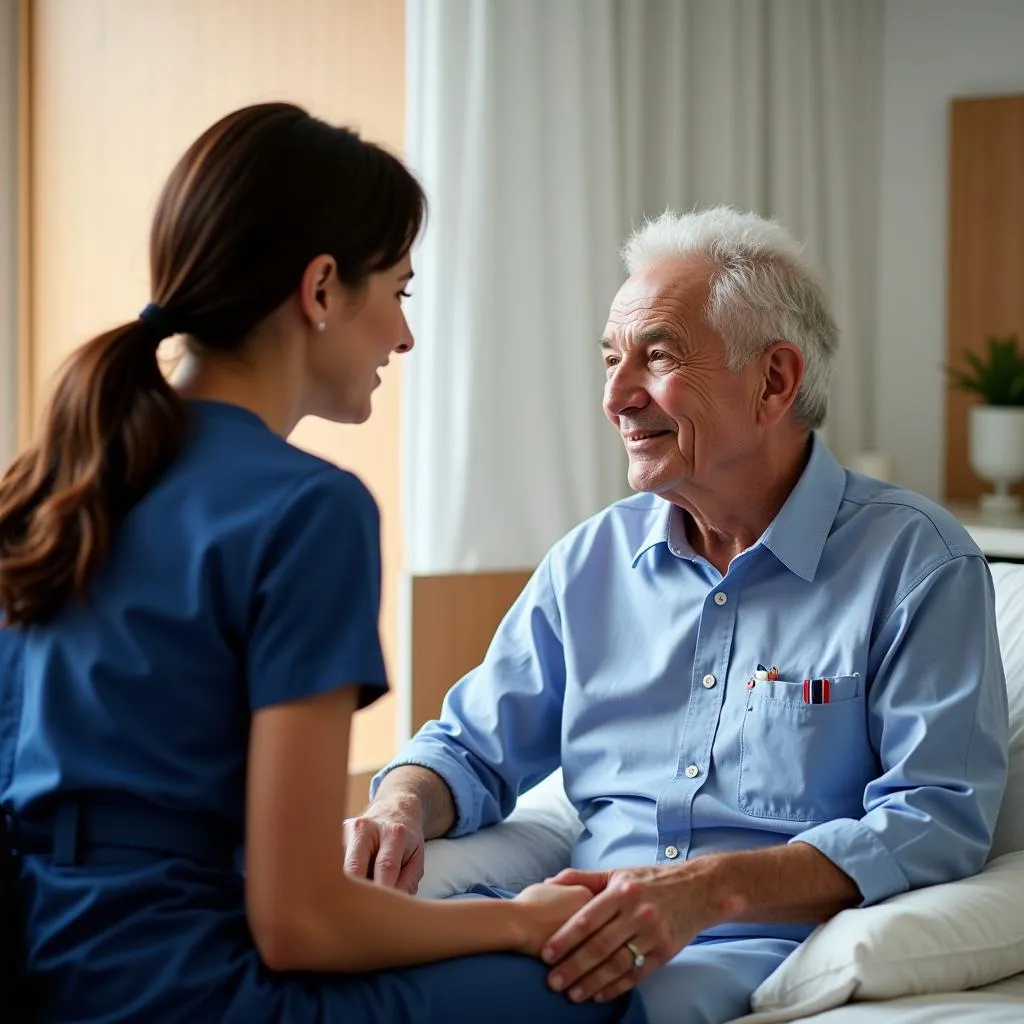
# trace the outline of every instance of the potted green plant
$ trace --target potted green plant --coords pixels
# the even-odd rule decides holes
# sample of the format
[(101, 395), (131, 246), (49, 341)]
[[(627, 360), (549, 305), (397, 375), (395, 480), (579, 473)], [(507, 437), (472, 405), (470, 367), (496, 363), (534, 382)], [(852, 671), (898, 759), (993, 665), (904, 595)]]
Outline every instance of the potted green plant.
[(969, 455), (971, 467), (978, 476), (994, 485), (994, 493), (983, 495), (979, 503), (983, 509), (994, 511), (1018, 511), (1021, 506), (1020, 498), (1010, 492), (1011, 485), (1024, 476), (1024, 355), (1015, 335), (1004, 338), (990, 337), (986, 339), (987, 350), (981, 355), (971, 352), (964, 352), (965, 369), (949, 368), (953, 386), (979, 395), (982, 400), (971, 408), (969, 427)]

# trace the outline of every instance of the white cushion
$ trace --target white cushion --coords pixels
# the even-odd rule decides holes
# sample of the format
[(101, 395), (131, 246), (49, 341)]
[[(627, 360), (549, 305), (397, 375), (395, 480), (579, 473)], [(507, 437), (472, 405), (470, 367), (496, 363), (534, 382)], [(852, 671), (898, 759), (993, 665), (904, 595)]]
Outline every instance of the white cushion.
[(756, 990), (751, 1000), (754, 1013), (741, 1019), (747, 1024), (768, 1024), (799, 1019), (853, 1000), (882, 1000), (902, 996), (958, 991), (987, 984), (1024, 970), (1024, 852), (1011, 852), (991, 862), (975, 877), (904, 893), (875, 906), (844, 911), (820, 927)]
[(802, 1020), (810, 1024), (1020, 1024), (1024, 1018), (1024, 997), (995, 993), (990, 985), (982, 989), (961, 993), (944, 993), (925, 996), (913, 996), (879, 1002), (860, 1002), (846, 1004)]
[(553, 875), (568, 865), (572, 846), (582, 829), (577, 812), (564, 793), (560, 768), (521, 797), (513, 813), (502, 823), (458, 839), (435, 839), (426, 844), (425, 874), (419, 888), (420, 897), (438, 898), (465, 891), (475, 884), (484, 883), (514, 891)]
[(991, 567), (996, 591), (997, 624), (1007, 685), (1010, 720), (1009, 768), (1007, 786), (996, 827), (991, 856), (996, 857), (1009, 851), (1024, 850), (1024, 566), (998, 562)]

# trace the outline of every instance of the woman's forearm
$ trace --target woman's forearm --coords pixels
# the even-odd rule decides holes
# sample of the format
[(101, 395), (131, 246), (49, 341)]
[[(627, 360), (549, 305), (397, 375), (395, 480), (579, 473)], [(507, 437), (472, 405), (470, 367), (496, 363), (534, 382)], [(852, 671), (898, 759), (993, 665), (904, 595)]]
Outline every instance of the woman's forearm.
[(530, 936), (530, 909), (510, 900), (423, 900), (339, 873), (338, 886), (305, 907), (293, 906), (281, 912), (277, 921), (249, 920), (264, 962), (274, 970), (330, 971), (348, 973), (391, 968), (480, 953), (523, 949)]

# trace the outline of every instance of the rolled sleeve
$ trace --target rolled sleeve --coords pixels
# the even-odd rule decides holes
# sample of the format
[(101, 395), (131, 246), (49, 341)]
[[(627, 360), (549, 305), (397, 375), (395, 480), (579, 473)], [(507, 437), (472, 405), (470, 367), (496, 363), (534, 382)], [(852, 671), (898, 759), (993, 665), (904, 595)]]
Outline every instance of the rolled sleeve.
[(395, 759), (383, 768), (372, 780), (370, 790), (371, 799), (375, 797), (380, 784), (388, 773), (401, 766), (416, 766), (431, 770), (445, 782), (452, 796), (456, 813), (456, 823), (446, 835), (452, 839), (469, 834), (503, 816), (495, 803), (492, 789), (484, 783), (481, 771), (475, 768), (467, 751), (447, 743), (432, 735), (423, 735), (436, 723), (427, 723)]
[(965, 877), (980, 871), (990, 850), (995, 823), (1006, 781), (1008, 731), (1006, 690), (996, 628), (993, 586), (987, 566), (981, 557), (967, 554), (946, 562), (919, 581), (891, 613), (872, 647), (873, 681), (868, 697), (868, 726), (883, 772), (866, 787), (862, 819), (837, 819), (814, 826), (791, 839), (815, 846), (858, 884), (864, 906), (903, 891)]
[(458, 837), (499, 821), (510, 814), (520, 793), (536, 784), (560, 764), (560, 729), (565, 688), (565, 663), (559, 610), (548, 561), (544, 560), (500, 625), (482, 664), (462, 678), (446, 695), (439, 718), (424, 725), (417, 734), (371, 782), (370, 795), (374, 798), (385, 775), (401, 765), (418, 765), (434, 771), (446, 782), (455, 802), (457, 821), (449, 836)]

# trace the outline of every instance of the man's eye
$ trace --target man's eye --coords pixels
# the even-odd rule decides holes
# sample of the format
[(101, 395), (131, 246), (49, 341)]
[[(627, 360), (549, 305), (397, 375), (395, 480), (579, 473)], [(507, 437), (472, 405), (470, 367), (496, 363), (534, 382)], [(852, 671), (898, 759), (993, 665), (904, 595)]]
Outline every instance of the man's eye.
[(402, 290), (397, 293), (397, 297), (400, 299), (405, 298), (411, 298), (413, 294), (405, 290)]
[(610, 369), (617, 365), (618, 365), (619, 361), (618, 357), (607, 357), (605, 360), (605, 365), (606, 369)]

